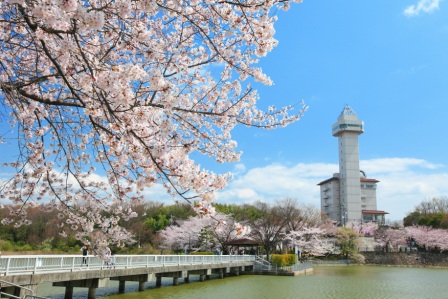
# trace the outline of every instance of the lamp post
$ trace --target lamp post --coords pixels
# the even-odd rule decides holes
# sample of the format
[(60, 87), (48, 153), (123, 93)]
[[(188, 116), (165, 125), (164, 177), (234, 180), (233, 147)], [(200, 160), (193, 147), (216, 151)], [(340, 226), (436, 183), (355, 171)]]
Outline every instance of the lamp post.
[(341, 204), (340, 208), (341, 216), (341, 221), (343, 226), (345, 227), (346, 223), (347, 223), (347, 218), (348, 214), (347, 212), (344, 204)]

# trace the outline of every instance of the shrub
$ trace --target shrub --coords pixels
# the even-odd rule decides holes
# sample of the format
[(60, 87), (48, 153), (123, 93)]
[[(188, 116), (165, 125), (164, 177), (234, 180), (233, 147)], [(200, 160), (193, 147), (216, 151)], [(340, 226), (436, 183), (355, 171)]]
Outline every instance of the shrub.
[(10, 241), (0, 240), (0, 252), (3, 251), (13, 251), (14, 248), (13, 247), (12, 243)]
[(296, 263), (296, 255), (294, 254), (272, 254), (271, 256), (271, 260), (272, 264), (276, 265), (277, 267), (281, 267), (293, 265)]
[(33, 251), (33, 247), (31, 245), (27, 244), (20, 246), (16, 246), (15, 249), (17, 251)]
[(350, 255), (349, 258), (352, 263), (360, 264), (364, 264), (365, 262), (365, 257), (362, 255), (358, 253), (352, 255)]
[(190, 252), (190, 255), (215, 255), (215, 253), (211, 252)]
[(44, 240), (40, 245), (36, 245), (35, 248), (37, 250), (43, 251), (46, 252), (51, 252), (52, 250), (52, 244), (53, 238), (48, 238)]

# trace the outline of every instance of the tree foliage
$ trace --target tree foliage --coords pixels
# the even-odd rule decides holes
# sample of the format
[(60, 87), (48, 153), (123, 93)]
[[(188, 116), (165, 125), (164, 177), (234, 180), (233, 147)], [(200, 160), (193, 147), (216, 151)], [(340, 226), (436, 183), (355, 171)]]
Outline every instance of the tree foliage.
[[(74, 234), (65, 237), (61, 236), (58, 227), (63, 221), (63, 219), (58, 219), (56, 210), (49, 212), (44, 212), (37, 207), (28, 207), (27, 214), (32, 225), (23, 226), (5, 225), (0, 225), (0, 241), (9, 242), (6, 247), (9, 249), (2, 248), (4, 243), (0, 243), (0, 250), (40, 250), (44, 245), (47, 249), (51, 243), (51, 251), (56, 252), (69, 252), (75, 250), (77, 253), (83, 242), (76, 240)], [(147, 203), (134, 206), (132, 209), (138, 212), (138, 216), (127, 221), (122, 222), (123, 227), (132, 233), (136, 241), (135, 244), (128, 246), (130, 250), (146, 247), (158, 248), (160, 241), (157, 231), (169, 225), (169, 219), (172, 218), (178, 220), (185, 219), (194, 214), (192, 207), (187, 204), (182, 204), (166, 205), (154, 202), (147, 202)], [(161, 220), (154, 227), (147, 224), (155, 221), (156, 214)], [(0, 209), (0, 218), (5, 217), (8, 208), (4, 209)], [(116, 253), (119, 249), (112, 246)], [(28, 244), (27, 248), (23, 247)]]
[(448, 197), (441, 197), (439, 198), (434, 198), (429, 200), (423, 201), (415, 207), (415, 209), (404, 218), (403, 221), (404, 226), (413, 226), (417, 225), (422, 226), (427, 226), (435, 228), (448, 228)]
[(256, 206), (248, 204), (236, 205), (238, 204), (224, 204), (216, 203), (213, 205), (217, 211), (224, 214), (231, 215), (233, 219), (240, 222), (243, 221), (255, 221), (261, 217), (261, 213)]
[(363, 256), (358, 253), (358, 244), (357, 240), (358, 236), (352, 228), (348, 227), (340, 227), (336, 233), (336, 243), (340, 248), (340, 253), (346, 257), (354, 262), (359, 263), (364, 263)]
[(292, 107), (278, 108), (271, 106), (265, 112), (256, 107), (259, 97), (251, 83), (272, 84), (271, 80), (256, 64), (277, 45), (274, 35), (275, 12), (278, 8), (288, 10), (291, 0), (212, 1), (44, 0), (4, 0), (0, 5), (0, 100), (4, 108), (2, 117), (12, 125), (18, 148), (17, 159), (4, 164), (14, 174), (0, 185), (2, 204), (6, 199), (17, 207), (1, 223), (28, 224), (25, 206), (38, 205), (49, 211), (57, 210), (58, 216), (65, 221), (62, 232), (75, 231), (77, 239), (87, 242), (96, 228), (103, 230), (102, 238), (120, 245), (131, 240), (129, 234), (119, 226), (119, 221), (137, 216), (128, 202), (137, 203), (142, 201), (145, 188), (151, 188), (159, 181), (169, 193), (191, 202), (197, 199), (196, 209), (200, 214), (209, 213), (217, 191), (225, 187), (231, 174), (217, 174), (200, 168), (190, 156), (194, 151), (212, 157), (219, 163), (237, 161), (241, 153), (236, 150), (237, 143), (231, 138), (231, 131), (238, 124), (268, 129), (287, 125), (299, 119), (306, 108), (303, 104), (295, 114), (291, 113)]

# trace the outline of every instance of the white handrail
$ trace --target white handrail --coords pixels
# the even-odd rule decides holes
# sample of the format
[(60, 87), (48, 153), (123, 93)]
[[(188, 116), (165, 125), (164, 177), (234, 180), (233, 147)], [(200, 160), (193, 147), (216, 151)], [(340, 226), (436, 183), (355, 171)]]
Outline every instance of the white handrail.
[[(25, 295), (29, 297), (30, 296), (35, 297), (34, 295), (34, 291), (30, 288), (23, 286), (18, 285), (8, 281), (0, 280), (0, 286), (4, 287), (7, 286), (11, 286), (22, 289), (30, 293), (30, 294)], [(10, 298), (16, 298), (20, 299), (22, 297), (14, 296), (16, 295), (5, 293), (7, 292), (0, 291), (0, 298), (3, 294), (4, 295)], [(41, 298), (40, 296), (39, 298)]]
[[(111, 265), (98, 257), (94, 256), (88, 256), (88, 261), (87, 265), (82, 265), (83, 255), (14, 255), (6, 256), (2, 255), (0, 258), (0, 276), (47, 273), (76, 271), (83, 270), (89, 270), (108, 269)], [(156, 266), (173, 265), (215, 263), (226, 263), (244, 261), (255, 262), (255, 256), (247, 255), (114, 255), (114, 268), (121, 268), (152, 267)]]

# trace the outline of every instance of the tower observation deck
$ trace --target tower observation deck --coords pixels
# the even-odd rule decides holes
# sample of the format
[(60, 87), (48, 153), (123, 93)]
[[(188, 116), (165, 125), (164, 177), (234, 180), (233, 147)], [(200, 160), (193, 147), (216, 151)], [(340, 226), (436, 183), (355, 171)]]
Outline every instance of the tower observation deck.
[(351, 132), (356, 133), (359, 135), (364, 132), (364, 123), (358, 119), (357, 114), (348, 105), (346, 105), (338, 118), (337, 122), (333, 125), (332, 130), (333, 132), (333, 136), (338, 136), (345, 132)]

